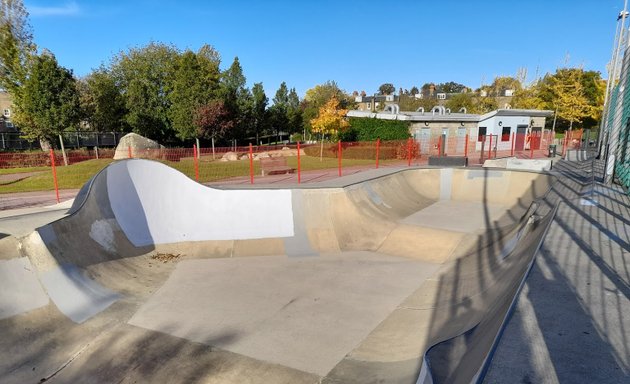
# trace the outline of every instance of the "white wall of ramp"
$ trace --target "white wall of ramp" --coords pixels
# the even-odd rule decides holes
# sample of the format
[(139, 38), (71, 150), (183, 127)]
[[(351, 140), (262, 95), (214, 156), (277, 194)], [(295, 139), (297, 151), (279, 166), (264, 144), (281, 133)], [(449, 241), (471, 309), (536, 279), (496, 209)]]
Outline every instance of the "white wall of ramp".
[(129, 160), (112, 164), (107, 169), (107, 186), (111, 207), (118, 223), (134, 246), (192, 241), (254, 239), (278, 237), (289, 237), (294, 235), (292, 199), (290, 190), (220, 190), (207, 187), (193, 181), (178, 171), (160, 163), (146, 160)]

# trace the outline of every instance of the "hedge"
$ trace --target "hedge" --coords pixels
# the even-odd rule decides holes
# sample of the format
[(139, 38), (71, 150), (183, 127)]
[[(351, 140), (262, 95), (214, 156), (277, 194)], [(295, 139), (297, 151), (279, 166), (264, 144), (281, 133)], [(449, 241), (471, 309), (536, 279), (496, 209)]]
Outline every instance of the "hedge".
[(385, 120), (374, 118), (361, 118), (351, 117), (349, 119), (350, 127), (340, 134), (341, 141), (374, 141), (379, 138), (382, 140), (404, 140), (410, 137), (409, 128), (409, 122), (396, 120)]
[[(376, 160), (376, 146), (374, 142), (362, 143), (352, 143), (342, 142), (342, 157), (345, 159), (355, 159)], [(379, 151), (379, 160), (402, 159), (407, 158), (408, 142), (406, 141), (382, 142)], [(322, 157), (333, 158), (337, 158), (338, 147), (338, 143), (324, 143)], [(320, 157), (320, 145), (314, 145), (303, 148), (306, 155), (316, 157)], [(417, 156), (417, 145), (412, 146), (412, 156)]]

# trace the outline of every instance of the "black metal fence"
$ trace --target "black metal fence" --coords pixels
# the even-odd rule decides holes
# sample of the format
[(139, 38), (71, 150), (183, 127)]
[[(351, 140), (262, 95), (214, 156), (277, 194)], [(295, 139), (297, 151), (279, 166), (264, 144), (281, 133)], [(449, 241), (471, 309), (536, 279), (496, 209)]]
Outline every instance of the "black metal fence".
[[(99, 132), (77, 131), (64, 132), (62, 136), (64, 147), (69, 149), (73, 148), (75, 149), (93, 147), (115, 147), (124, 133), (114, 132)], [(6, 132), (0, 134), (0, 150), (24, 150), (39, 149), (40, 145), (39, 141), (29, 141), (22, 137), (22, 133)], [(59, 138), (54, 146), (60, 147)]]

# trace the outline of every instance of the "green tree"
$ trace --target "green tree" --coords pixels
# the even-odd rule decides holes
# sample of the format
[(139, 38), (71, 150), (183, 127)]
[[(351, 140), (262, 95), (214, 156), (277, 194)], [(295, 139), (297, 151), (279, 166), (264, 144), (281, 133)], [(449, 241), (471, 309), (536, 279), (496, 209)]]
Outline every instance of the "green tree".
[(33, 59), (36, 55), (36, 47), (33, 41), (32, 29), (28, 21), (28, 13), (21, 0), (3, 0), (0, 5), (0, 86), (8, 91), (12, 96), (16, 107), (20, 108), (20, 99), (22, 92), (22, 86), (25, 82), (28, 76), (28, 72)]
[(568, 129), (572, 129), (574, 123), (582, 122), (584, 118), (595, 115), (596, 113), (593, 106), (589, 104), (589, 101), (585, 94), (583, 83), (583, 70), (574, 68), (563, 68), (557, 70), (555, 74), (546, 76), (543, 80), (543, 93), (556, 112), (558, 118), (570, 123)]
[(515, 93), (511, 103), (514, 108), (527, 109), (543, 109), (547, 108), (547, 103), (541, 98), (540, 93), (540, 86), (538, 83), (529, 87), (518, 90)]
[(247, 122), (244, 116), (247, 112), (242, 109), (247, 103), (247, 99), (249, 91), (245, 88), (246, 79), (239, 61), (238, 57), (235, 57), (230, 67), (222, 73), (219, 86), (219, 94), (224, 102), (226, 108), (235, 126), (231, 130), (233, 138), (241, 137), (245, 135), (247, 130)]
[(606, 85), (606, 81), (601, 78), (601, 73), (597, 71), (584, 71), (582, 77), (582, 86), (584, 90), (584, 94), (587, 99), (589, 104), (592, 108), (591, 113), (583, 119), (583, 124), (585, 128), (591, 128), (598, 127), (602, 117), (604, 100)]
[(490, 112), (498, 109), (498, 104), (495, 98), (491, 97), (476, 97), (474, 107), (469, 112), (478, 114), (482, 114)]
[(303, 125), (303, 115), (300, 100), (295, 88), (291, 88), (288, 95), (287, 102), (287, 115), (289, 123), (289, 132), (292, 133), (301, 132)]
[(385, 83), (381, 85), (380, 85), (378, 89), (379, 94), (384, 95), (390, 95), (394, 93), (395, 92), (395, 88), (393, 84), (391, 83)]
[(488, 86), (483, 86), (479, 89), (487, 91), (487, 96), (492, 97), (498, 97), (505, 96), (505, 90), (511, 90), (518, 91), (522, 89), (522, 85), (519, 80), (513, 77), (505, 76), (499, 76), (494, 79), (493, 83)]
[(256, 143), (259, 144), (260, 135), (264, 134), (268, 127), (268, 114), (267, 112), (268, 98), (265, 93), (262, 83), (255, 83), (252, 89), (253, 104), (252, 113), (252, 118), (254, 131), (254, 135), (256, 139)]
[(173, 78), (170, 84), (168, 99), (170, 103), (168, 114), (170, 120), (178, 138), (185, 140), (192, 139), (196, 137), (198, 129), (193, 122), (193, 115), (200, 105), (206, 104), (215, 96), (218, 85), (216, 76), (212, 73), (208, 74), (208, 67), (203, 65), (200, 61), (200, 57), (191, 51), (186, 51), (177, 58), (173, 74)]
[(121, 92), (124, 96), (127, 112), (125, 120), (134, 132), (157, 140), (170, 139), (175, 135), (169, 116), (170, 103), (169, 98), (170, 83), (174, 76), (175, 63), (179, 55), (178, 50), (172, 46), (153, 42), (143, 47), (131, 49), (127, 52), (121, 52), (112, 60), (111, 71)]
[(445, 107), (450, 109), (453, 112), (459, 112), (463, 108), (465, 108), (467, 113), (472, 113), (475, 109), (475, 101), (474, 97), (472, 93), (459, 93), (450, 97), (446, 102)]
[(79, 92), (82, 115), (82, 119), (87, 122), (91, 130), (102, 131), (111, 131), (124, 132), (128, 128), (125, 121), (125, 116), (127, 112), (124, 98), (116, 84), (115, 80), (109, 71), (103, 67), (92, 72), (85, 78), (77, 82), (77, 88)]
[(270, 108), (271, 125), (277, 137), (279, 138), (279, 132), (289, 132), (289, 119), (288, 115), (289, 103), (289, 93), (288, 88), (285, 82), (282, 82), (273, 99), (273, 104)]
[(436, 85), (436, 91), (438, 92), (449, 93), (460, 93), (466, 91), (468, 88), (464, 85), (452, 81), (444, 83), (440, 83)]
[(399, 106), (402, 111), (415, 111), (421, 108), (428, 112), (434, 107), (437, 103), (435, 98), (417, 98), (413, 96), (409, 95), (404, 95), (399, 98)]
[(42, 54), (34, 60), (29, 77), (25, 81), (22, 87), (21, 107), (14, 118), (27, 138), (40, 140), (43, 149), (47, 148), (52, 140), (65, 129), (77, 127), (80, 116), (79, 98), (76, 87), (75, 80), (70, 71), (60, 66), (52, 55)]

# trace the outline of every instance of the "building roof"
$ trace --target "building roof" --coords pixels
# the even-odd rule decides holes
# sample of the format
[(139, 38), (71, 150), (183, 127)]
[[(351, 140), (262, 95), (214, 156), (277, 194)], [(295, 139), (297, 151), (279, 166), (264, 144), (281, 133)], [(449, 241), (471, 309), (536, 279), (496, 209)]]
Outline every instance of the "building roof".
[(478, 122), (486, 120), (495, 116), (517, 116), (540, 117), (549, 117), (553, 115), (553, 111), (545, 110), (517, 109), (500, 109), (481, 115), (477, 114), (459, 113), (452, 113), (440, 114), (437, 112), (427, 111), (429, 112), (400, 112), (398, 113), (384, 112), (373, 113), (368, 111), (350, 110), (347, 114), (348, 117), (367, 117), (388, 120), (415, 121), (465, 122)]

